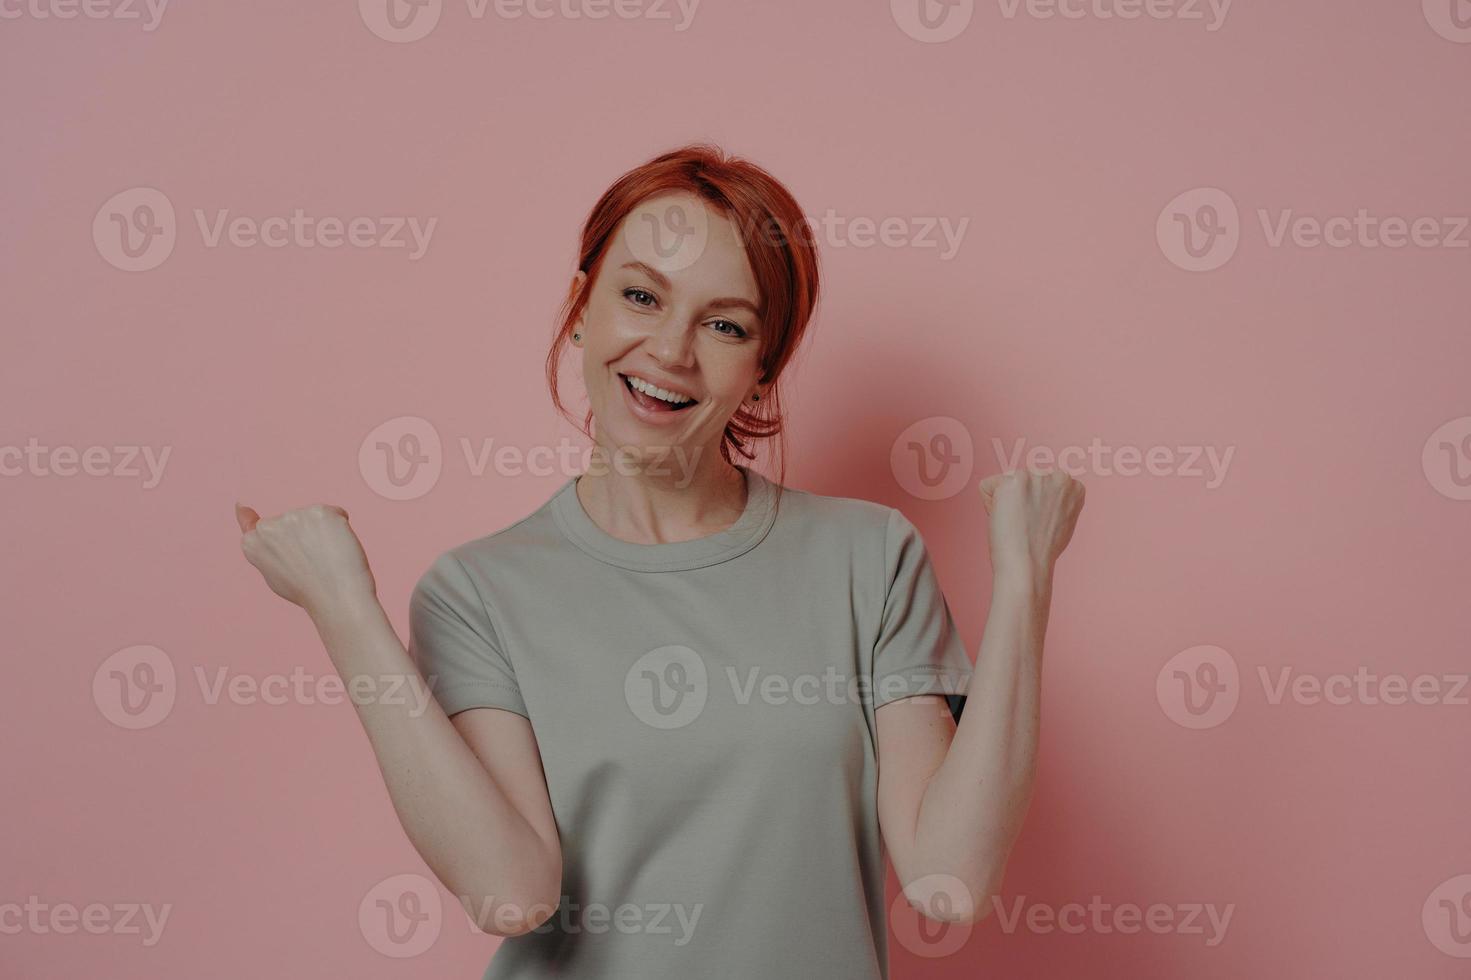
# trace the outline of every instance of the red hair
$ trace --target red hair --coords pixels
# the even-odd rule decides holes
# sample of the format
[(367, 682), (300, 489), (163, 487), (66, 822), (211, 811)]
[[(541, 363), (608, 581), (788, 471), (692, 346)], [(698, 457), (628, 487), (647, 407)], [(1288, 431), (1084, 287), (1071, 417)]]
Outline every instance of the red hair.
[[(783, 432), (779, 379), (805, 334), (817, 302), (819, 283), (818, 255), (809, 223), (792, 195), (779, 181), (757, 165), (727, 154), (711, 143), (695, 143), (661, 154), (619, 177), (594, 205), (583, 226), (577, 267), (587, 275), (581, 289), (567, 298), (545, 367), (554, 405), (574, 425), (560, 398), (557, 379), (561, 355), (598, 275), (609, 241), (623, 220), (644, 200), (664, 193), (684, 191), (694, 195), (735, 224), (761, 294), (760, 380), (769, 387), (758, 401), (746, 401), (727, 423), (720, 447), (722, 458), (732, 464), (732, 450), (749, 460), (755, 457), (745, 441), (780, 437)], [(590, 408), (580, 430), (591, 439), (592, 412)], [(784, 441), (778, 438), (782, 462), (778, 483), (785, 477)]]

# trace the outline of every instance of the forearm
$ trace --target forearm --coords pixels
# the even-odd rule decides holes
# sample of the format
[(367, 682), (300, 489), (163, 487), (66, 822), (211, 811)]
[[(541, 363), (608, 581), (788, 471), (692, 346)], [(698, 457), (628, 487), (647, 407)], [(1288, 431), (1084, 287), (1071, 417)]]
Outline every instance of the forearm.
[[(358, 717), (369, 739), (400, 823), (420, 855), (448, 889), (476, 907), (467, 909), (485, 931), (509, 935), (537, 925), (554, 911), (560, 889), (560, 851), (556, 841), (544, 841), (506, 796), (440, 707), (376, 599), (335, 604), (331, 609), (312, 613), (312, 620), (349, 693), (361, 689), (370, 695), (352, 697)], [(527, 917), (518, 927), (510, 924), (519, 916)]]
[(980, 649), (967, 692), (966, 705), (949, 750), (922, 794), (914, 838), (918, 864), (927, 873), (946, 873), (961, 879), (983, 908), (999, 885), (1009, 853), (1018, 835), (1032, 796), (1039, 729), (1041, 664), (1051, 589), (1050, 576), (997, 577)]

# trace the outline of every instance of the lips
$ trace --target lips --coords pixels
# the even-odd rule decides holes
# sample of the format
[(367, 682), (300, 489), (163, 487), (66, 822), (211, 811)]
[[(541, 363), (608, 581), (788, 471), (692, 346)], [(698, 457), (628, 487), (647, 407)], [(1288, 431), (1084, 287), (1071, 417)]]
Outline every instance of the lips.
[(677, 405), (644, 393), (635, 389), (627, 375), (619, 374), (625, 388), (636, 404), (651, 413), (676, 413), (685, 410), (698, 403), (693, 399)]
[(675, 410), (667, 404), (635, 392), (620, 374), (621, 386), (626, 410), (634, 422), (653, 428), (669, 427), (682, 425), (684, 421), (681, 416), (683, 410)]

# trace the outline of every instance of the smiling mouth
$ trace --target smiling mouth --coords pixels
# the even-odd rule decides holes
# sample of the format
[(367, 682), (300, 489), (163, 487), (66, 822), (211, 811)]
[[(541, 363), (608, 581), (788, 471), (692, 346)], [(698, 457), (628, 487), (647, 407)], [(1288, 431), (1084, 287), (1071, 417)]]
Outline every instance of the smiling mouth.
[(699, 403), (693, 399), (676, 405), (655, 396), (644, 393), (633, 386), (629, 377), (620, 373), (619, 377), (637, 403), (649, 411), (658, 412), (676, 412), (683, 411)]

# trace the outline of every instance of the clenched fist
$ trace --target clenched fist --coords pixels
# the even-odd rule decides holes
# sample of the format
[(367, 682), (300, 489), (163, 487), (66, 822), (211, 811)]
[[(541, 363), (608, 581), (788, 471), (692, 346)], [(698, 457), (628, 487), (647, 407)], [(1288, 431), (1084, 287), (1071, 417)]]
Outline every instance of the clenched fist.
[(289, 511), (263, 520), (255, 510), (236, 503), (236, 516), (242, 532), (241, 547), (246, 559), (259, 570), (272, 591), (314, 615), (335, 603), (376, 598), (376, 585), (359, 539), (349, 525), (347, 512), (338, 506), (319, 504)]
[(1055, 561), (1070, 541), (1085, 498), (1085, 486), (1064, 472), (1021, 469), (994, 475), (981, 480), (978, 488), (989, 517), (990, 551), (995, 579), (1021, 575), (1029, 581), (1049, 580)]

